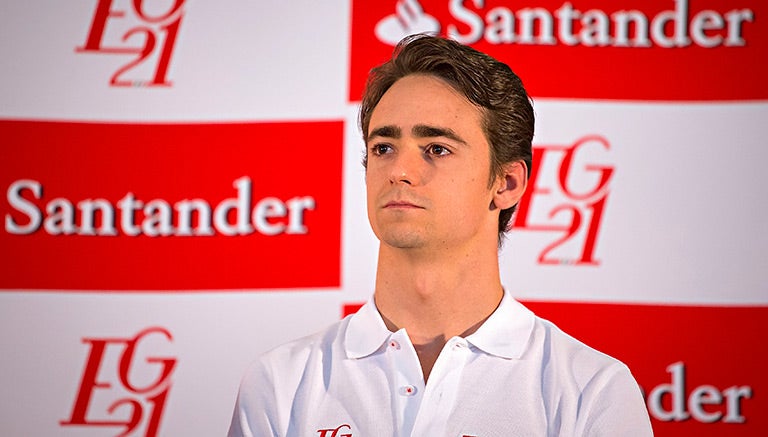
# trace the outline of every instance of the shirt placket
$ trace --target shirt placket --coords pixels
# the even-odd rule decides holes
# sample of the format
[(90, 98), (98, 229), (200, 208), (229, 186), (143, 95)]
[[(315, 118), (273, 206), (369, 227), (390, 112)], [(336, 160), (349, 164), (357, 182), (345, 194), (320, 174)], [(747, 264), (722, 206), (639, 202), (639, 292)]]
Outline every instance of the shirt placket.
[(464, 367), (471, 352), (467, 341), (460, 337), (453, 337), (444, 346), (431, 372), (422, 397), (417, 417), (412, 430), (412, 436), (445, 436), (446, 428), (456, 403), (458, 391)]
[(386, 354), (389, 368), (392, 397), (392, 405), (396, 422), (397, 436), (410, 436), (420, 407), (424, 392), (424, 385), (422, 373), (417, 354), (404, 329), (401, 329), (390, 336), (386, 349)]

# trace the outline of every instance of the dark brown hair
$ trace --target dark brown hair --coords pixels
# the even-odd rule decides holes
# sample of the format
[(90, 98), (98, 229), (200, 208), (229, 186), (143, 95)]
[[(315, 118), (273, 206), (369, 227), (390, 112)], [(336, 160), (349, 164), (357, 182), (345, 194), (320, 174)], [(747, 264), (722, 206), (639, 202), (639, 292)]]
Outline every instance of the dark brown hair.
[[(481, 109), (483, 116), (483, 128), (490, 147), (491, 162), (490, 185), (496, 177), (503, 174), (503, 165), (520, 160), (525, 162), (530, 176), (532, 153), (532, 142), (534, 131), (534, 113), (530, 99), (519, 77), (505, 64), (481, 52), (452, 40), (423, 34), (405, 37), (396, 47), (390, 60), (372, 70), (368, 78), (362, 99), (359, 117), (363, 138), (367, 144), (369, 125), (372, 113), (384, 94), (397, 80), (412, 74), (423, 74), (435, 76), (443, 80)], [(504, 233), (510, 226), (510, 220), (517, 206), (500, 211), (499, 219), (499, 243)], [(362, 165), (367, 166), (367, 151)]]

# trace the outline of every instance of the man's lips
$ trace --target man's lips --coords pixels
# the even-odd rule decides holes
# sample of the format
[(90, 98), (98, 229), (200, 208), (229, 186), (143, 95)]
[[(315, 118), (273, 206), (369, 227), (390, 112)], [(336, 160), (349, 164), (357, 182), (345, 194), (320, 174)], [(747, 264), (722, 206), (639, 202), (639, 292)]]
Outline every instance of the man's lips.
[(385, 209), (424, 209), (420, 206), (407, 201), (389, 201), (384, 206)]

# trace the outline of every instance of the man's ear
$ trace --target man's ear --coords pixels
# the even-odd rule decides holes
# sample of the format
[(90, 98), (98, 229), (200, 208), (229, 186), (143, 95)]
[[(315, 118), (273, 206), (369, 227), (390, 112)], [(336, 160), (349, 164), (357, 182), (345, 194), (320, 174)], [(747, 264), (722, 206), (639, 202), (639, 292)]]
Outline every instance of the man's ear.
[(503, 168), (504, 172), (502, 176), (498, 177), (494, 185), (493, 202), (496, 207), (500, 209), (507, 209), (517, 204), (522, 197), (527, 186), (528, 178), (528, 172), (526, 163), (521, 160), (505, 164)]

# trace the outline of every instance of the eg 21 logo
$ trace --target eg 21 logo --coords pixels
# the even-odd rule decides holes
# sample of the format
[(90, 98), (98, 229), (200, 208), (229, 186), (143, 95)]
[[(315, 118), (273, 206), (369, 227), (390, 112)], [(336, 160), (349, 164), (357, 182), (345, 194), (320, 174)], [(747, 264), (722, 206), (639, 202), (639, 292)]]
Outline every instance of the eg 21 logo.
[(171, 333), (162, 327), (150, 327), (129, 338), (84, 338), (82, 342), (90, 346), (81, 381), (69, 418), (60, 422), (61, 426), (95, 427), (110, 427), (121, 428), (117, 437), (136, 436), (142, 429), (144, 437), (154, 437), (158, 435), (160, 423), (171, 385), (171, 377), (177, 362), (176, 358), (155, 355), (172, 341)]
[(595, 252), (601, 222), (610, 190), (609, 184), (615, 169), (606, 158), (610, 145), (604, 137), (597, 135), (589, 135), (576, 140), (572, 145), (537, 145), (533, 147), (532, 170), (527, 191), (518, 206), (513, 229), (560, 234), (542, 249), (537, 261), (542, 264), (599, 265)]
[(118, 87), (132, 87), (143, 86), (148, 87), (169, 86), (168, 73), (183, 14), (184, 0), (171, 0), (163, 2), (146, 2), (142, 0), (98, 0), (84, 44), (76, 48), (77, 53), (128, 55), (134, 55), (113, 73), (110, 79), (110, 85)]

